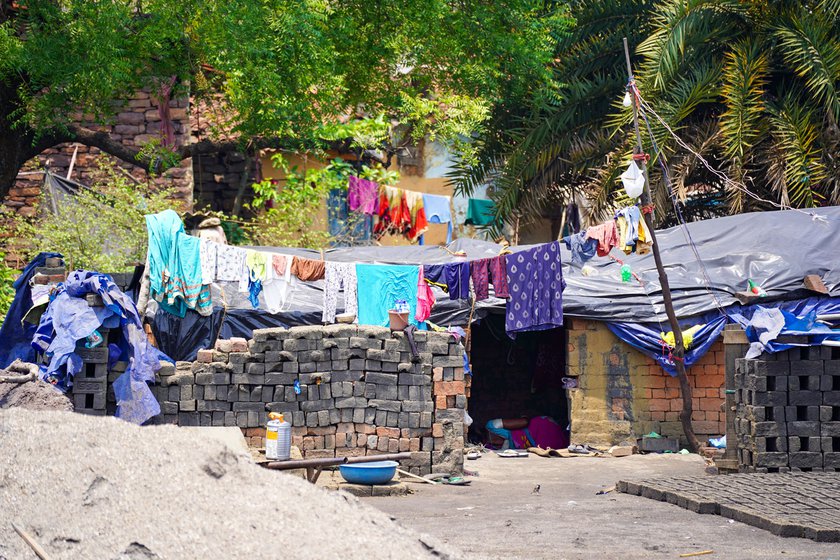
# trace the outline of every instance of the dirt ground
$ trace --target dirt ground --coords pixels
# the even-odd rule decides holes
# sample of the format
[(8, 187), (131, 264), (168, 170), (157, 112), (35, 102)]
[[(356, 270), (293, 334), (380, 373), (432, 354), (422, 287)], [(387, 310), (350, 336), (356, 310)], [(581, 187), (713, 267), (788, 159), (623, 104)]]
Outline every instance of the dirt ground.
[[(465, 552), (471, 558), (527, 559), (678, 558), (680, 554), (709, 550), (715, 553), (697, 557), (712, 559), (840, 559), (840, 547), (835, 543), (817, 543), (809, 540), (780, 538), (762, 530), (713, 515), (699, 515), (670, 504), (613, 492), (605, 495), (595, 495), (598, 490), (611, 487), (619, 479), (703, 474), (704, 464), (699, 456), (653, 455), (611, 458), (546, 459), (534, 456), (523, 459), (500, 458), (492, 454), (486, 454), (476, 461), (469, 461), (466, 467), (480, 473), (467, 488), (411, 484), (415, 494), (403, 497), (376, 497), (363, 500), (394, 517), (404, 526), (426, 533)], [(538, 494), (533, 491), (538, 483), (540, 487)]]

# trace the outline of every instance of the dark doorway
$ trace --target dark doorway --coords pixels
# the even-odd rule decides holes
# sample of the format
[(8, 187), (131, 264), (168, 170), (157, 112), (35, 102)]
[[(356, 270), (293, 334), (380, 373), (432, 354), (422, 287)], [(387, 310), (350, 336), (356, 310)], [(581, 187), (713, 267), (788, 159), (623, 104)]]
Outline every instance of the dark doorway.
[(565, 429), (569, 424), (568, 402), (562, 379), (566, 374), (566, 360), (567, 342), (565, 328), (518, 334), (514, 341), (505, 334), (504, 315), (492, 314), (472, 325), (470, 358), (473, 375), (468, 404), (468, 411), (473, 420), (469, 433), (470, 442), (486, 442), (484, 427), (488, 420), (499, 418), (513, 418), (541, 416), (550, 416)]

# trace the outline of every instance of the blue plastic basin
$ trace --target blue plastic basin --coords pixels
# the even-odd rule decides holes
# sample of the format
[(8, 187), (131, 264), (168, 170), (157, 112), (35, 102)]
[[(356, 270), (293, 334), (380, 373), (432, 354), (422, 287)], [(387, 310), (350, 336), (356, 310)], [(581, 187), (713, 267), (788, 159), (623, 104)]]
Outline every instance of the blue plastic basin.
[(394, 477), (398, 463), (395, 461), (379, 461), (375, 462), (350, 464), (343, 464), (339, 465), (340, 474), (348, 483), (370, 485), (384, 484), (390, 481)]

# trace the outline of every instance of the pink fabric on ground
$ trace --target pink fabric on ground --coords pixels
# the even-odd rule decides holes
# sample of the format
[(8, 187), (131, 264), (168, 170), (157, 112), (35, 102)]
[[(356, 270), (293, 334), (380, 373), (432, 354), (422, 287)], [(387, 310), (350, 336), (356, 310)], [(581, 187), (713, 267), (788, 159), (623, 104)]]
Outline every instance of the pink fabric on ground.
[[(531, 419), (528, 426), (527, 431), (530, 435), (533, 441), (533, 445), (546, 449), (566, 449), (569, 445), (569, 438), (567, 432), (551, 418), (546, 416), (539, 416)], [(512, 439), (516, 448), (524, 448), (531, 447), (532, 443), (528, 438), (526, 430), (511, 430)]]

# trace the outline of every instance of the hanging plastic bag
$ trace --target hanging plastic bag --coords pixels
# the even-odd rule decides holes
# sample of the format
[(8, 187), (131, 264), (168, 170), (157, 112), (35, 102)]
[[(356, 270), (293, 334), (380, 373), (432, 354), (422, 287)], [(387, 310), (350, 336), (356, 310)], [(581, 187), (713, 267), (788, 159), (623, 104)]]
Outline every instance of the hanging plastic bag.
[(644, 189), (644, 182), (645, 184), (644, 174), (635, 161), (631, 161), (630, 165), (626, 171), (622, 173), (621, 178), (625, 192), (629, 198), (636, 199), (640, 197)]

